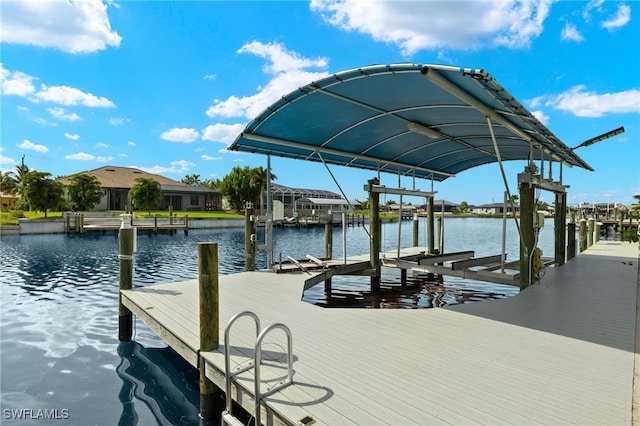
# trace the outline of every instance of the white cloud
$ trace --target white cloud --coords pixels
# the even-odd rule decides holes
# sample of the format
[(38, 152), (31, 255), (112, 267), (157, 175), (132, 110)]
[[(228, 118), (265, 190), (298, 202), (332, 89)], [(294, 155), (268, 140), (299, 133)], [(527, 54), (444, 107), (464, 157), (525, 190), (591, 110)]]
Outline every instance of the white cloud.
[(35, 86), (33, 82), (34, 77), (19, 71), (12, 72), (4, 68), (2, 63), (0, 63), (0, 92), (5, 95), (27, 96), (35, 91)]
[(115, 157), (110, 156), (106, 157), (102, 156), (99, 156), (95, 158), (96, 161), (102, 163), (106, 163), (111, 161)]
[(35, 93), (31, 100), (35, 102), (42, 101), (46, 101), (68, 106), (71, 105), (81, 105), (89, 107), (103, 107), (110, 108), (115, 107), (115, 103), (104, 97), (99, 97), (90, 93), (86, 93), (76, 88), (65, 86), (54, 86), (48, 87), (45, 85), (41, 85), (41, 90)]
[(325, 21), (346, 31), (354, 31), (369, 35), (375, 40), (397, 45), (405, 56), (410, 56), (420, 50), (444, 48), (463, 49), (476, 49), (488, 45), (505, 45), (509, 47), (519, 47), (528, 46), (532, 39), (540, 35), (553, 0), (525, 1), (507, 0), (490, 2), (482, 1), (452, 1), (444, 2), (418, 1), (396, 2), (380, 0), (361, 1), (357, 0), (312, 0), (310, 6), (312, 11), (321, 14)]
[(568, 40), (580, 42), (584, 40), (584, 38), (580, 32), (577, 29), (575, 25), (570, 23), (566, 23), (561, 33), (561, 40)]
[[(40, 90), (36, 89), (34, 82), (40, 79), (18, 71), (11, 71), (3, 67), (2, 63), (0, 63), (0, 87), (2, 94), (25, 97), (32, 102), (51, 102), (63, 105), (80, 105), (90, 107), (115, 107), (115, 104), (107, 98), (96, 96), (90, 93), (86, 93), (79, 89), (66, 86), (48, 86), (45, 84), (40, 84)], [(2, 31), (7, 31), (4, 27)], [(8, 3), (3, 2), (3, 5)]]
[(585, 86), (580, 85), (572, 88), (558, 95), (550, 95), (545, 97), (545, 105), (560, 110), (567, 111), (579, 117), (600, 117), (612, 113), (633, 113), (640, 114), (640, 90), (636, 89), (612, 93), (599, 94), (595, 92), (590, 92), (585, 90)]
[(45, 119), (41, 117), (37, 117), (33, 119), (37, 124), (44, 125), (57, 126), (57, 123), (53, 122), (50, 122)]
[(538, 111), (531, 111), (531, 114), (535, 117), (542, 123), (546, 125), (548, 123), (549, 119), (549, 117), (545, 115), (543, 111)]
[(588, 2), (583, 11), (583, 16), (584, 20), (588, 23), (591, 22), (591, 11), (595, 9), (600, 10), (602, 5), (604, 2), (604, 0), (592, 0)]
[(214, 80), (218, 77), (217, 76), (216, 74), (208, 74), (204, 76), (203, 79), (208, 80)]
[(196, 140), (200, 135), (195, 129), (191, 128), (173, 128), (164, 132), (163, 132), (160, 138), (166, 140), (174, 142), (190, 143)]
[(1, 42), (31, 45), (54, 48), (71, 53), (87, 53), (102, 50), (109, 46), (118, 47), (122, 38), (116, 32), (112, 31), (107, 13), (107, 5), (102, 0), (62, 1), (22, 0), (2, 2), (2, 14), (0, 14), (0, 24), (4, 30), (0, 33)]
[(182, 171), (186, 171), (195, 166), (196, 166), (196, 164), (185, 160), (179, 160), (177, 161), (172, 161), (170, 164), (175, 167), (177, 167)]
[(204, 154), (202, 154), (201, 157), (202, 159), (207, 161), (220, 160), (223, 158), (219, 156), (216, 157)]
[(129, 122), (131, 121), (130, 119), (120, 118), (110, 118), (108, 121), (110, 125), (117, 126), (124, 125), (124, 124)]
[(46, 146), (32, 143), (31, 141), (25, 139), (22, 143), (16, 146), (22, 149), (35, 151), (41, 153), (45, 153), (49, 151), (49, 150)]
[(630, 21), (631, 17), (631, 9), (628, 5), (620, 4), (617, 11), (616, 15), (609, 19), (601, 23), (601, 26), (611, 31), (617, 28), (621, 27), (625, 25)]
[(202, 130), (202, 139), (217, 142), (223, 143), (227, 145), (231, 144), (242, 131), (246, 125), (240, 123), (232, 124), (224, 124), (218, 123), (216, 124), (207, 126), (206, 128)]
[(11, 165), (16, 164), (16, 161), (12, 158), (4, 156), (0, 154), (0, 165)]
[(132, 141), (130, 141), (126, 144), (128, 144), (128, 146), (135, 147), (136, 145), (136, 143)]
[(63, 135), (68, 139), (76, 141), (80, 139), (80, 136), (77, 134), (71, 134), (67, 132)]
[(92, 161), (96, 159), (95, 155), (85, 153), (83, 152), (79, 152), (79, 153), (67, 155), (64, 158), (67, 160), (75, 160), (88, 161)]
[(77, 114), (75, 113), (65, 113), (65, 110), (63, 108), (55, 107), (53, 108), (48, 108), (47, 111), (54, 117), (60, 120), (69, 121), (78, 121), (83, 119)]
[(263, 68), (264, 72), (273, 76), (269, 82), (254, 95), (240, 97), (232, 96), (224, 100), (215, 100), (205, 113), (210, 117), (243, 117), (249, 119), (253, 118), (283, 95), (311, 82), (327, 75), (326, 71), (313, 72), (306, 69), (315, 68), (325, 69), (328, 65), (328, 60), (322, 57), (313, 59), (305, 58), (292, 51), (287, 50), (281, 43), (270, 43), (264, 44), (257, 41), (253, 41), (241, 47), (236, 53), (249, 53), (268, 60)]
[(184, 160), (178, 160), (170, 163), (170, 167), (156, 165), (150, 168), (146, 167), (142, 167), (134, 166), (140, 169), (149, 173), (157, 174), (174, 173), (174, 174), (183, 173), (190, 170), (191, 167), (195, 166), (195, 164)]
[(105, 143), (101, 142), (100, 142), (95, 145), (95, 148), (99, 148), (104, 149), (109, 148), (109, 145)]
[(24, 106), (19, 105), (19, 106), (16, 107), (18, 110), (26, 112), (27, 111), (29, 111), (29, 108)]

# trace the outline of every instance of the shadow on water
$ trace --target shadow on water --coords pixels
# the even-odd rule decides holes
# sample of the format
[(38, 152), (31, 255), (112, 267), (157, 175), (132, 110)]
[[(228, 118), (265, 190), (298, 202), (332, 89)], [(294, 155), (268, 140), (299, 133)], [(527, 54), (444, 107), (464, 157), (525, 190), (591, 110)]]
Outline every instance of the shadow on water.
[[(141, 424), (138, 412), (142, 407), (137, 404), (142, 403), (145, 409), (149, 410), (158, 425), (188, 425), (215, 426), (220, 424), (218, 420), (210, 421), (204, 420), (199, 417), (199, 390), (198, 386), (199, 378), (198, 371), (170, 348), (146, 348), (135, 342), (123, 342), (118, 345), (119, 364), (115, 370), (123, 383), (118, 396), (122, 404), (122, 412), (118, 422), (120, 426)], [(220, 402), (219, 413), (224, 409), (224, 395), (220, 394)]]
[(401, 281), (399, 270), (383, 268), (379, 294), (374, 295), (370, 289), (370, 280), (366, 277), (334, 277), (331, 292), (327, 293), (322, 284), (317, 285), (306, 291), (303, 296), (303, 301), (327, 308), (372, 308), (395, 309), (425, 309), (462, 304), (475, 301), (499, 299), (511, 297), (518, 293), (518, 288), (499, 284), (476, 282), (448, 277), (444, 280), (439, 276), (433, 274), (408, 272), (405, 283)]

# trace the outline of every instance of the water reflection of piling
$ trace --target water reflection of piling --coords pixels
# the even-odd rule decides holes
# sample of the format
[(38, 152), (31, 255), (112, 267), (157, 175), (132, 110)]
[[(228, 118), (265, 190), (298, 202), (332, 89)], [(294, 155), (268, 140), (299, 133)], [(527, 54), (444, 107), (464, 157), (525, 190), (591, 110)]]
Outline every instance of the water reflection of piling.
[[(139, 424), (140, 420), (136, 405), (138, 401), (145, 405), (154, 417), (156, 424), (161, 425), (195, 424), (199, 422), (197, 402), (198, 390), (196, 385), (198, 378), (198, 372), (170, 348), (145, 348), (137, 342), (120, 342), (117, 350), (121, 360), (115, 370), (123, 383), (118, 396), (123, 406), (118, 425), (132, 425)], [(222, 404), (222, 394), (217, 397), (218, 405)]]

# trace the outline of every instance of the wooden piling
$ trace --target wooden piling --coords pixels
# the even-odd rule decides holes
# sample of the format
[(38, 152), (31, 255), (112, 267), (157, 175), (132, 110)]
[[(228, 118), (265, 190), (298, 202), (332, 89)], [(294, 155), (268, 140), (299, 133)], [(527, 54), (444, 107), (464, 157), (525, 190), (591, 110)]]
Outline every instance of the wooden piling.
[(569, 222), (567, 225), (567, 261), (575, 258), (576, 254), (576, 222)]
[(594, 226), (595, 220), (593, 217), (587, 220), (587, 248), (592, 246), (594, 241)]
[[(132, 289), (133, 267), (134, 230), (131, 226), (129, 214), (121, 214), (122, 221), (118, 236), (119, 246), (119, 290), (127, 290)], [(133, 315), (130, 310), (123, 305), (121, 293), (119, 291), (119, 341), (130, 341), (132, 336)]]
[(153, 230), (156, 235), (158, 231), (158, 213), (154, 214), (154, 228)]
[(331, 220), (325, 224), (325, 258), (330, 259), (332, 259), (333, 228), (333, 224)]
[(370, 260), (371, 268), (375, 271), (370, 280), (372, 293), (378, 294), (380, 290), (380, 284), (381, 266), (380, 261), (381, 239), (381, 231), (379, 211), (379, 193), (372, 190), (374, 185), (379, 185), (379, 180), (374, 178), (369, 180), (367, 186), (369, 194), (369, 214), (370, 232), (371, 236), (370, 241)]
[(413, 247), (418, 247), (419, 245), (419, 222), (417, 213), (413, 213)]
[[(535, 233), (533, 225), (533, 216), (535, 212), (534, 191), (534, 187), (529, 184), (526, 180), (521, 181), (519, 177), (520, 221), (520, 230), (521, 234), (520, 249), (520, 289), (523, 290), (529, 286), (533, 271), (531, 258), (535, 247)], [(525, 174), (530, 172), (525, 170)]]
[(435, 252), (439, 253), (443, 253), (443, 221), (442, 217), (438, 217), (437, 220), (437, 231), (438, 235), (437, 242), (437, 247), (438, 247), (434, 253), (430, 253), (430, 254), (434, 254)]
[(582, 252), (587, 249), (587, 220), (583, 218), (579, 220), (579, 244), (580, 252)]
[(255, 222), (254, 209), (247, 207), (245, 210), (245, 268), (246, 271), (255, 271), (255, 263), (256, 243)]
[[(434, 211), (434, 202), (433, 197), (429, 197), (427, 205), (427, 226), (428, 230), (427, 241), (427, 248), (428, 254), (433, 254), (435, 249), (434, 244), (435, 246), (435, 242)], [(440, 232), (440, 229), (437, 230)]]
[(559, 267), (565, 263), (566, 231), (566, 193), (556, 193), (555, 198), (554, 232), (555, 252), (555, 262)]
[(598, 242), (600, 239), (600, 233), (602, 224), (603, 223), (598, 221), (594, 223), (594, 228), (593, 239), (594, 243)]
[[(207, 352), (215, 350), (219, 343), (219, 303), (218, 280), (218, 245), (214, 242), (204, 242), (198, 244), (199, 301), (200, 352)], [(205, 363), (204, 358), (198, 357), (198, 366), (200, 377), (199, 385), (200, 391), (200, 417), (207, 419), (214, 419), (220, 414), (216, 413), (214, 396), (217, 388), (205, 375)]]
[(183, 218), (184, 228), (184, 235), (188, 235), (189, 228), (189, 224), (188, 215), (186, 214), (185, 213)]

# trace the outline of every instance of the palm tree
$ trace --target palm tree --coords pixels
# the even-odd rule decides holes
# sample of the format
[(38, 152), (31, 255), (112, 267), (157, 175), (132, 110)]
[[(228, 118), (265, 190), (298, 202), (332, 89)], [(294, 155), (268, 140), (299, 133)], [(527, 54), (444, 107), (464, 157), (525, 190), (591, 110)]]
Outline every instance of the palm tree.
[[(266, 190), (267, 180), (267, 169), (263, 167), (259, 166), (252, 169), (251, 171), (249, 184), (253, 187), (260, 187), (260, 214), (262, 214), (262, 207), (264, 203), (263, 197)], [(278, 178), (271, 172), (271, 181), (275, 180)]]
[(23, 163), (20, 165), (16, 166), (16, 172), (10, 172), (12, 176), (16, 183), (15, 193), (16, 193), (22, 196), (24, 191), (26, 187), (26, 182), (25, 178), (30, 171), (29, 167)]
[(12, 172), (10, 171), (0, 172), (0, 192), (8, 194), (17, 194), (17, 182), (14, 177)]

